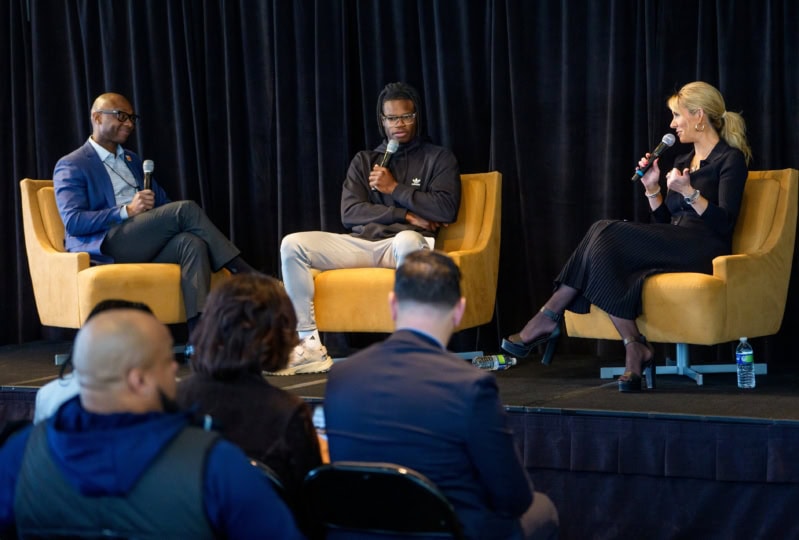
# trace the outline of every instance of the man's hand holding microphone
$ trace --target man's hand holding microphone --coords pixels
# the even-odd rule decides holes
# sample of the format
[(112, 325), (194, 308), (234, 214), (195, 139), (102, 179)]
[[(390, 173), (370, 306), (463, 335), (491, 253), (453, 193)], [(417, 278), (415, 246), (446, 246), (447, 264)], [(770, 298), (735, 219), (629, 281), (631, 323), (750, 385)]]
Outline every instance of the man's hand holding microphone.
[(151, 188), (152, 176), (154, 169), (154, 162), (151, 160), (144, 160), (143, 165), (144, 177), (143, 190), (137, 191), (132, 200), (126, 207), (127, 214), (129, 218), (152, 209), (155, 203), (155, 195)]

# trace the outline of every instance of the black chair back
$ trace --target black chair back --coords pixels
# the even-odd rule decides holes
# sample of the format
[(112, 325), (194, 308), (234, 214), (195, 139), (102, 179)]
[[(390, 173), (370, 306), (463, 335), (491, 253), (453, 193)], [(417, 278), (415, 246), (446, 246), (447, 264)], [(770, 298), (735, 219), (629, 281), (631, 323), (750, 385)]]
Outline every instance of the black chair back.
[(462, 538), (461, 528), (453, 507), (433, 482), (418, 472), (403, 466), (389, 463), (357, 462), (340, 461), (318, 467), (309, 472), (304, 481), (304, 497), (310, 516), (331, 532), (345, 531), (406, 537), (423, 537)]
[(289, 503), (287, 493), (284, 485), (281, 480), (273, 469), (258, 459), (250, 458), (250, 464), (257, 468), (270, 482), (273, 488), (283, 501)]

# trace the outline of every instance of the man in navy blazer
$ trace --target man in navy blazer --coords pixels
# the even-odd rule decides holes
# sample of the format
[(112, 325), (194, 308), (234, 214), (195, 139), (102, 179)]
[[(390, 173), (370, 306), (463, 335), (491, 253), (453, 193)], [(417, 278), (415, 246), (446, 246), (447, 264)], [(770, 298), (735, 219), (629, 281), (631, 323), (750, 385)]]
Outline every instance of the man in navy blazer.
[(255, 271), (240, 257), (240, 251), (214, 225), (199, 206), (192, 201), (171, 202), (161, 186), (152, 178), (150, 188), (146, 189), (142, 162), (138, 155), (122, 147), (135, 127), (138, 116), (125, 96), (106, 92), (95, 99), (91, 112), (92, 134), (86, 143), (57, 162), (53, 176), (57, 205), (66, 229), (65, 248), (69, 251), (87, 251), (95, 264), (148, 262), (177, 263), (181, 268), (181, 284), (190, 331), (202, 311), (210, 286), (211, 273), (225, 267), (234, 273)]
[(558, 533), (558, 516), (553, 502), (543, 493), (535, 492), (518, 454), (493, 374), (479, 370), (444, 348), (463, 316), (465, 301), (460, 292), (460, 272), (454, 262), (442, 252), (423, 250), (410, 253), (396, 272), (394, 291), (388, 295), (396, 330), (386, 341), (371, 346), (332, 367), (327, 382), (324, 409), (331, 461), (352, 460), (396, 463), (416, 470), (431, 479), (453, 504), (467, 539), (556, 538)]

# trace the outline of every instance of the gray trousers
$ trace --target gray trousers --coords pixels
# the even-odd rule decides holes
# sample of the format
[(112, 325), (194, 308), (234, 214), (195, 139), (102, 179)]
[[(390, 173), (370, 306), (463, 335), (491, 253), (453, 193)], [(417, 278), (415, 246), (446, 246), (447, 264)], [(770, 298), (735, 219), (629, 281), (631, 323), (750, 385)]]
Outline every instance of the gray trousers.
[(294, 306), (298, 320), (297, 331), (311, 331), (316, 330), (313, 299), (314, 295), (314, 286), (311, 269), (323, 270), (371, 267), (394, 268), (400, 265), (407, 254), (420, 249), (428, 249), (429, 245), (424, 236), (414, 231), (402, 231), (392, 238), (370, 241), (349, 235), (317, 231), (302, 232), (290, 234), (284, 237), (281, 244), (281, 264), (284, 287)]
[(187, 318), (195, 317), (202, 311), (210, 288), (211, 274), (239, 255), (240, 251), (215, 226), (200, 207), (192, 201), (176, 201), (161, 206), (128, 219), (110, 229), (101, 247), (102, 253), (111, 256), (117, 263), (134, 263), (147, 262), (180, 264), (181, 284)]

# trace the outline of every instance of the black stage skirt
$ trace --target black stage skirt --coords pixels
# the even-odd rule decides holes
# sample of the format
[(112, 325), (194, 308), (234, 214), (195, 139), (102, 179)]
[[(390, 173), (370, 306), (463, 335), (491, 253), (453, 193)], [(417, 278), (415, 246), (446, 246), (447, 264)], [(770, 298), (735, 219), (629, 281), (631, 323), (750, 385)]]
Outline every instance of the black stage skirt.
[(694, 272), (712, 274), (712, 261), (715, 257), (731, 253), (730, 243), (708, 229), (656, 223), (642, 223), (613, 220), (602, 220), (593, 224), (555, 280), (555, 287), (564, 284), (577, 289), (579, 293), (568, 309), (576, 313), (588, 313), (592, 303), (615, 317), (633, 320), (642, 313), (641, 295), (645, 277), (658, 273), (679, 272)]

